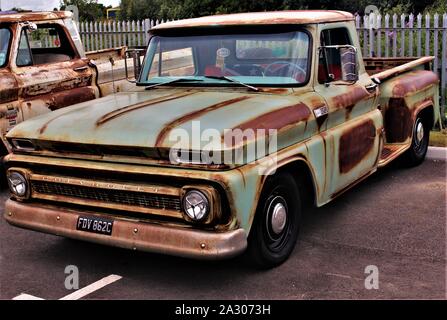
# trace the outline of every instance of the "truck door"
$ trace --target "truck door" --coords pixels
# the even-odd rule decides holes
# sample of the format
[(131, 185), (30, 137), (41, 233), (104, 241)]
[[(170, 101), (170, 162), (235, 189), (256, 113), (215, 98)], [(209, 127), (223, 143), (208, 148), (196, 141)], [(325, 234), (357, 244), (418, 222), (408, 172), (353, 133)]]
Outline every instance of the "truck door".
[[(0, 24), (0, 133), (2, 136), (17, 123), (21, 121), (21, 116), (17, 103), (19, 91), (17, 81), (13, 73), (12, 74), (9, 67), (11, 51), (11, 43), (13, 43), (15, 28), (15, 24)], [(0, 158), (7, 153), (7, 152), (3, 144), (0, 141)]]
[(57, 21), (50, 22), (46, 21), (32, 28), (27, 24), (21, 25), (20, 34), (17, 45), (17, 52), (14, 62), (15, 66), (14, 70), (20, 90), (19, 97), (24, 120), (31, 118), (37, 115), (77, 103), (93, 99), (98, 96), (97, 88), (92, 85), (92, 71), (88, 65), (88, 60), (81, 58), (71, 38), (61, 22)]
[[(346, 72), (341, 61), (343, 52), (336, 48), (322, 49), (326, 46), (336, 46), (351, 45), (355, 48), (359, 48), (354, 24), (339, 23), (319, 25), (319, 37), (318, 42), (321, 46), (318, 51), (317, 70), (318, 74), (314, 83), (315, 89), (326, 101), (327, 109), (317, 115), (323, 124), (320, 129), (325, 140), (327, 171), (326, 194), (329, 200), (375, 170), (378, 160), (379, 151), (381, 147), (381, 130), (383, 126), (382, 116), (377, 107), (378, 95), (378, 89), (364, 70), (363, 63), (360, 50), (357, 50), (357, 62), (358, 78), (351, 81), (346, 81)], [(351, 54), (355, 57), (355, 53), (351, 48)]]

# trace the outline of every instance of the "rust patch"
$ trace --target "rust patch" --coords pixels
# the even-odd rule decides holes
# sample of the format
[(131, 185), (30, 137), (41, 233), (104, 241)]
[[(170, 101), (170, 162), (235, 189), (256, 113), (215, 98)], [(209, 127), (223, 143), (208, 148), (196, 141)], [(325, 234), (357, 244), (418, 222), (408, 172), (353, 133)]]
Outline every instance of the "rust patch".
[(155, 145), (159, 147), (166, 137), (169, 131), (176, 127), (193, 119), (201, 116), (207, 113), (232, 104), (249, 99), (249, 95), (240, 97), (218, 103), (196, 111), (191, 112), (179, 118), (178, 118), (167, 124), (164, 127), (158, 135), (156, 141)]
[(352, 110), (353, 106), (359, 101), (363, 100), (370, 97), (371, 96), (365, 88), (357, 86), (356, 86), (352, 88), (352, 89), (345, 93), (339, 95), (332, 98), (332, 101), (336, 109), (337, 108), (349, 108)]
[(410, 93), (419, 91), (431, 85), (438, 83), (439, 79), (437, 74), (430, 71), (420, 70), (409, 73), (393, 82), (393, 92), (392, 90), (393, 97), (399, 98), (400, 97), (404, 97)]
[(62, 68), (56, 69), (49, 64), (41, 65), (37, 72), (27, 71), (16, 75), (18, 85), (21, 89), (21, 96), (27, 99), (31, 99), (37, 96), (59, 92), (92, 85), (93, 75), (91, 69), (87, 69), (81, 73), (75, 71), (72, 69), (83, 66), (87, 66), (84, 60), (76, 59), (65, 63), (67, 64)]
[(287, 88), (260, 88), (260, 92), (266, 93), (277, 94), (284, 94), (289, 93), (289, 89)]
[(301, 121), (306, 120), (310, 117), (311, 113), (309, 109), (306, 104), (302, 103), (298, 103), (298, 104), (290, 106), (285, 107), (262, 115), (258, 117), (238, 125), (236, 128), (241, 130), (250, 129), (256, 130), (257, 129), (276, 129), (278, 130), (284, 127)]
[(187, 92), (185, 93), (170, 95), (139, 103), (123, 107), (108, 113), (103, 116), (97, 120), (96, 125), (99, 126), (115, 118), (132, 111), (143, 108), (151, 106), (155, 104), (166, 102), (178, 99), (187, 96), (194, 94), (196, 92)]
[(49, 124), (52, 120), (51, 120), (47, 122), (40, 128), (39, 133), (42, 134), (45, 132)]
[[(49, 109), (52, 111), (65, 107), (79, 103), (95, 99), (96, 97), (94, 89), (90, 87), (83, 87), (81, 88), (73, 89), (68, 92), (57, 93), (50, 95), (40, 96), (39, 99), (43, 99), (46, 103)], [(49, 123), (56, 119), (51, 119), (42, 126), (39, 131), (40, 135), (44, 133), (48, 127)], [(27, 102), (27, 106), (31, 106), (31, 102)]]
[(346, 106), (347, 113), (350, 114), (355, 106), (354, 104), (350, 104), (352, 105)]
[(385, 121), (386, 139), (387, 143), (403, 142), (411, 135), (412, 131), (412, 116), (403, 98), (390, 98), (388, 108), (386, 109), (384, 123)]
[(70, 18), (72, 17), (72, 13), (67, 11), (55, 11), (51, 12), (29, 12), (17, 13), (1, 15), (0, 18), (0, 23), (7, 22), (22, 22), (31, 21), (52, 20)]
[(340, 138), (339, 155), (339, 165), (340, 173), (346, 173), (353, 169), (373, 148), (376, 135), (376, 129), (373, 121), (370, 119), (344, 132)]
[(197, 18), (174, 21), (161, 24), (152, 29), (156, 30), (174, 28), (197, 27), (219, 26), (234, 25), (251, 25), (286, 24), (301, 24), (325, 22), (347, 21), (354, 20), (354, 16), (347, 12), (331, 10), (283, 10), (285, 11), (264, 12), (242, 13), (220, 15), (208, 16)]
[(4, 71), (6, 72), (0, 72), (0, 103), (4, 103), (12, 101), (17, 100), (19, 92), (18, 85), (15, 78), (9, 71)]
[(45, 96), (38, 98), (41, 99), (46, 100), (46, 103), (49, 109), (52, 111), (68, 106), (87, 101), (91, 100), (96, 99), (95, 90), (90, 87), (82, 87), (80, 88), (72, 89), (67, 92), (63, 92)]
[(232, 131), (239, 129), (243, 132), (248, 129), (254, 130), (255, 132), (259, 129), (269, 130), (270, 129), (279, 130), (287, 126), (295, 124), (301, 121), (305, 121), (310, 117), (311, 113), (307, 105), (301, 102), (295, 105), (288, 106), (277, 110), (266, 113), (255, 118), (240, 124), (236, 127), (226, 133), (223, 138), (226, 146), (230, 146), (233, 145), (234, 135)]
[(428, 97), (430, 98), (425, 98), (421, 101), (419, 101), (414, 104), (413, 103), (412, 112), (412, 116), (413, 124), (417, 116), (421, 111), (427, 107), (432, 107), (434, 106), (434, 102), (433, 97)]

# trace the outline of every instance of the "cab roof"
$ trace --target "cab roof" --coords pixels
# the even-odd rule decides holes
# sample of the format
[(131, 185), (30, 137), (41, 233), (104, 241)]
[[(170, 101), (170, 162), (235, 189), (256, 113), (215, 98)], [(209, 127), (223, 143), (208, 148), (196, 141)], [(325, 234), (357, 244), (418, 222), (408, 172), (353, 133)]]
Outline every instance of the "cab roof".
[(173, 28), (196, 27), (223, 26), (250, 25), (293, 24), (303, 24), (316, 23), (333, 22), (354, 20), (354, 16), (350, 13), (342, 11), (328, 10), (292, 10), (290, 11), (256, 12), (254, 13), (245, 13), (218, 15), (174, 21), (161, 24), (154, 27), (153, 29), (168, 29)]
[(68, 18), (72, 17), (72, 13), (68, 11), (54, 11), (52, 12), (25, 12), (13, 13), (3, 14), (2, 15), (0, 11), (0, 22), (16, 22), (37, 21), (51, 20)]

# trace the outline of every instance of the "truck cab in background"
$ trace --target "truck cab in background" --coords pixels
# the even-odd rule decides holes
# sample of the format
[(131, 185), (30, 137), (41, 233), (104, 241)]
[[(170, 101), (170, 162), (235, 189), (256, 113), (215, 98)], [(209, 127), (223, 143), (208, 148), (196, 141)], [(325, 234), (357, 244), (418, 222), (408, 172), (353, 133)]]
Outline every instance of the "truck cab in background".
[[(135, 85), (125, 80), (124, 64), (123, 60), (125, 48), (118, 48), (85, 54), (78, 30), (70, 12), (26, 12), (4, 14), (0, 15), (0, 133), (2, 137), (18, 123), (45, 113), (78, 103), (98, 98), (121, 90), (138, 90)], [(7, 152), (1, 143), (0, 156), (4, 156)], [(112, 58), (115, 65), (110, 64)]]

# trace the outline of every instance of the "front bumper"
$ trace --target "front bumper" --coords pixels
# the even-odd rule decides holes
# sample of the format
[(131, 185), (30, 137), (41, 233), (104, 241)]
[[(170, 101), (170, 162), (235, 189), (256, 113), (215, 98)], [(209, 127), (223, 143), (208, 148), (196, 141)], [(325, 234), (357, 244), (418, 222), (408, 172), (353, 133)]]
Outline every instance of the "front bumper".
[(76, 230), (77, 219), (81, 215), (96, 215), (91, 213), (84, 213), (67, 209), (62, 209), (57, 207), (23, 203), (8, 199), (5, 205), (5, 219), (12, 225), (24, 228), (71, 238), (124, 248), (194, 258), (211, 260), (229, 258), (236, 256), (244, 251), (247, 246), (247, 237), (244, 229), (237, 229), (232, 231), (220, 232), (203, 231), (143, 222), (126, 219), (114, 218), (113, 233), (109, 236)]

